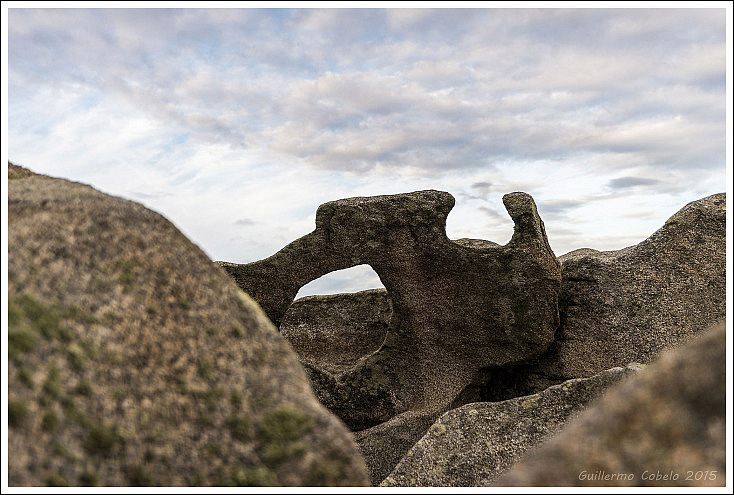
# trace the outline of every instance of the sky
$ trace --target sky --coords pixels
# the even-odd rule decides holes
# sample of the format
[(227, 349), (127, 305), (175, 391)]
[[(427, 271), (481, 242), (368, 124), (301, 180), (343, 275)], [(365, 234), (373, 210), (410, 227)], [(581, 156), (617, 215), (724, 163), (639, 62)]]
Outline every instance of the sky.
[[(435, 189), (451, 192), (457, 202), (446, 223), (449, 238), (469, 237), (507, 243), (514, 227), (500, 200), (505, 193), (523, 191), (533, 195), (553, 250), (558, 256), (578, 248), (617, 250), (644, 240), (687, 203), (728, 189), (726, 63), (727, 2), (709, 2), (709, 8), (614, 8), (483, 8), (490, 3), (473, 3), (471, 8), (208, 8), (164, 9), (14, 8), (21, 3), (7, 2), (7, 159), (34, 171), (89, 184), (102, 191), (139, 202), (167, 217), (212, 259), (243, 263), (265, 258), (313, 229), (317, 205), (335, 199)], [(354, 291), (382, 285), (368, 266), (331, 274), (304, 287), (298, 295)]]

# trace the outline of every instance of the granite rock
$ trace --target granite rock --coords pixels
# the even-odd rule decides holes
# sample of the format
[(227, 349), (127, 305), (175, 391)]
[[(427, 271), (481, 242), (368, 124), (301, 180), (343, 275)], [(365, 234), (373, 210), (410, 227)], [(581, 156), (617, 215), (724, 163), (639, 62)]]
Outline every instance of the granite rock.
[(432, 424), (425, 435), (413, 446), (386, 479), (382, 482), (380, 486), (475, 486), (482, 482), (495, 479), (521, 458), (525, 453), (538, 445), (559, 429), (572, 417), (598, 397), (611, 385), (637, 372), (642, 366), (633, 364), (624, 368), (613, 368), (588, 378), (573, 379), (551, 387), (537, 394), (496, 402), (471, 403), (449, 411)]
[(166, 219), (136, 203), (102, 194), (89, 186), (30, 173), (19, 167), (9, 167), (8, 216), (8, 481), (11, 486), (67, 485), (147, 486), (224, 485), (365, 485), (368, 481), (365, 466), (349, 430), (316, 400), (293, 350), (256, 304)]
[(308, 296), (295, 300), (284, 316), (279, 329), (282, 335), (288, 339), (302, 362), (336, 375), (343, 373), (354, 367), (360, 359), (376, 351), (385, 340), (392, 310), (390, 300), (385, 289), (373, 289), (354, 293)]
[(383, 281), (392, 305), (392, 313), (385, 339), (380, 348), (337, 377), (313, 365), (306, 367), (318, 398), (353, 430), (366, 429), (407, 411), (443, 412), (481, 368), (516, 363), (540, 355), (552, 341), (558, 322), (557, 300), (560, 286), (560, 266), (548, 243), (544, 228), (532, 198), (524, 193), (505, 194), (503, 201), (516, 226), (511, 240), (504, 247), (495, 244), (479, 247), (453, 242), (446, 235), (444, 222), (455, 201), (450, 194), (438, 191), (422, 191), (405, 194), (345, 199), (322, 204), (316, 212), (316, 229), (263, 261), (241, 265), (219, 262), (243, 290), (254, 297), (274, 323), (279, 324), (301, 286), (329, 272), (368, 263)]
[(542, 356), (520, 366), (491, 370), (478, 387), (483, 389), (482, 400), (499, 400), (515, 396), (533, 393), (570, 378), (590, 376), (603, 370), (633, 362), (650, 363), (665, 349), (679, 344), (726, 316), (726, 196), (722, 193), (691, 202), (667, 220), (661, 228), (639, 244), (617, 251), (576, 250), (560, 257), (562, 268), (562, 280), (559, 298), (560, 324), (553, 342)]
[(726, 486), (726, 330), (723, 322), (694, 337), (688, 344), (669, 350), (635, 377), (615, 387), (531, 456), (514, 466), (511, 471), (496, 481), (494, 485), (509, 486)]

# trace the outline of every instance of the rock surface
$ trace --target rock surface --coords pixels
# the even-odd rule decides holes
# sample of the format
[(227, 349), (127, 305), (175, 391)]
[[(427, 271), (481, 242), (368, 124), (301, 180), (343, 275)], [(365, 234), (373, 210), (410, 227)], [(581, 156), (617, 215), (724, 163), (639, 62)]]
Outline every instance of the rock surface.
[[(535, 393), (568, 379), (592, 375), (607, 369), (633, 362), (650, 363), (662, 349), (675, 345), (705, 328), (725, 315), (725, 295), (726, 267), (725, 194), (716, 194), (688, 204), (668, 220), (657, 232), (641, 243), (622, 250), (601, 252), (591, 249), (580, 249), (561, 256), (562, 280), (559, 298), (560, 324), (553, 342), (541, 357), (521, 365), (482, 369), (456, 404), (483, 401), (495, 401)], [(474, 247), (488, 247), (497, 244), (476, 239), (461, 239), (453, 242)], [(340, 300), (333, 300), (332, 313), (342, 313), (352, 295), (344, 294)], [(329, 367), (328, 362), (337, 358), (324, 355), (319, 366)], [(369, 326), (379, 320), (364, 319), (360, 326)], [(370, 318), (370, 313), (362, 309), (361, 317)], [(332, 328), (341, 328), (335, 321)]]
[(199, 485), (363, 485), (368, 482), (364, 464), (348, 429), (316, 400), (294, 353), (256, 304), (166, 219), (136, 203), (109, 196), (84, 185), (24, 172), (18, 167), (9, 167), (8, 216), (8, 322), (8, 481), (10, 485), (139, 485), (162, 486)]
[(420, 439), (442, 412), (434, 409), (424, 409), (404, 412), (380, 424), (365, 430), (355, 432), (354, 436), (366, 462), (371, 482), (375, 486), (380, 484), (395, 467), (415, 443)]
[(690, 344), (668, 351), (634, 378), (614, 388), (594, 406), (588, 409), (558, 435), (496, 482), (495, 485), (510, 486), (725, 486), (726, 474), (726, 332), (723, 322), (694, 339)]
[(537, 394), (494, 403), (489, 402), (468, 404), (445, 413), (429, 428), (427, 433), (413, 446), (388, 477), (382, 482), (380, 486), (476, 486), (481, 482), (494, 479), (519, 460), (525, 452), (535, 447), (560, 428), (574, 414), (583, 409), (611, 385), (626, 377), (634, 375), (641, 367), (634, 364), (624, 368), (612, 368), (589, 378), (574, 379), (551, 387)]
[(374, 289), (354, 293), (307, 296), (294, 301), (284, 316), (280, 326), (280, 333), (287, 338), (302, 361), (322, 370), (337, 375), (349, 370), (363, 357), (372, 353), (379, 348), (385, 339), (392, 311), (389, 297), (384, 289)]
[(560, 284), (560, 266), (547, 241), (544, 228), (531, 196), (513, 192), (502, 199), (516, 226), (510, 243), (477, 248), (450, 241), (445, 232), (446, 218), (455, 201), (450, 194), (438, 191), (422, 191), (414, 193), (339, 200), (320, 205), (316, 215), (316, 229), (267, 259), (244, 265), (221, 263), (243, 290), (252, 295), (273, 321), (279, 324), (299, 288), (326, 273), (360, 264), (370, 264), (385, 285), (393, 310), (385, 340), (380, 348), (337, 377), (314, 366), (307, 368), (318, 398), (355, 430), (368, 428), (409, 410), (443, 412), (482, 367), (507, 365), (537, 356), (549, 346), (558, 323), (557, 300)]
[(599, 252), (589, 249), (578, 250), (560, 257), (563, 275), (559, 303), (561, 323), (553, 343), (536, 364), (519, 368), (510, 373), (498, 375), (494, 388), (510, 387), (517, 380), (516, 389), (508, 391), (505, 395), (534, 392), (565, 379), (592, 375), (602, 370), (632, 362), (649, 363), (664, 349), (677, 345), (724, 317), (726, 312), (726, 197), (722, 192), (688, 204), (665, 222), (661, 228), (641, 243), (618, 251)]

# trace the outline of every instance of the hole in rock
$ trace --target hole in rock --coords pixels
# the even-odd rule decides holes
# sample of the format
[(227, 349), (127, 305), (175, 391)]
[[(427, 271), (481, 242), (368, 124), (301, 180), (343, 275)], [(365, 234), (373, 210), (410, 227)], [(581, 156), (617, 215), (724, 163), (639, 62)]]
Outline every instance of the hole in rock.
[(303, 287), (297, 296), (312, 296), (296, 299), (281, 320), (280, 332), (289, 341), (301, 360), (330, 373), (337, 375), (350, 369), (360, 358), (377, 350), (385, 339), (392, 311), (390, 300), (376, 273), (367, 264), (328, 274)]
[(320, 295), (362, 291), (368, 289), (385, 288), (377, 275), (369, 265), (364, 264), (329, 273), (303, 286), (296, 295), (296, 299), (306, 296), (313, 295)]
[(497, 402), (538, 393), (553, 385), (561, 383), (563, 379), (551, 377), (538, 373), (536, 365), (530, 364), (519, 364), (513, 366), (486, 368), (479, 370), (473, 381), (456, 397), (451, 407), (455, 408), (471, 402)]
[(502, 202), (502, 195), (498, 190), (497, 194), (493, 193), (481, 201), (476, 200), (464, 201), (458, 200), (455, 206), (447, 217), (446, 226), (446, 233), (450, 240), (465, 239), (485, 240), (504, 246), (511, 238), (514, 232), (514, 224), (511, 218), (507, 213)]

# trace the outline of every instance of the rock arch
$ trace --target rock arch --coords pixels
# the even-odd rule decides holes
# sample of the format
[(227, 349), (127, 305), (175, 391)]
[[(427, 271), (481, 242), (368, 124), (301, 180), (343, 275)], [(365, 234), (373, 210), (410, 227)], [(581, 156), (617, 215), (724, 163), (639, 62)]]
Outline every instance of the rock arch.
[(513, 237), (506, 245), (451, 241), (445, 233), (446, 217), (456, 202), (448, 192), (429, 190), (403, 194), (343, 199), (322, 204), (316, 212), (316, 230), (292, 242), (266, 260), (241, 265), (219, 262), (245, 292), (251, 295), (278, 326), (301, 286), (329, 272), (362, 264), (370, 264), (385, 286), (394, 307), (384, 344), (346, 373), (337, 377), (307, 365), (318, 398), (354, 430), (364, 429), (408, 410), (444, 409), (481, 368), (520, 362), (539, 355), (551, 342), (558, 323), (558, 297), (561, 277), (560, 266), (548, 243), (542, 221), (531, 196), (520, 192), (506, 194), (502, 200), (515, 225)]

